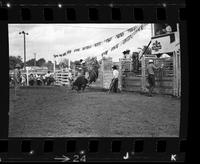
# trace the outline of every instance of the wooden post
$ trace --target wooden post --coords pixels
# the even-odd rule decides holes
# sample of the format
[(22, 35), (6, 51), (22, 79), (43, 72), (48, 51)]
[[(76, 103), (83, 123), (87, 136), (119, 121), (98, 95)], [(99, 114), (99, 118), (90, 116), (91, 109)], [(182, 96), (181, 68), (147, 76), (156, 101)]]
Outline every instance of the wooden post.
[(102, 75), (102, 88), (104, 88), (104, 58), (102, 58), (102, 63), (101, 67)]
[(108, 89), (112, 78), (112, 70), (110, 69), (112, 64), (112, 58), (110, 58), (102, 60), (102, 64), (103, 74), (103, 88), (104, 88)]
[(143, 93), (146, 89), (146, 81), (145, 68), (146, 70), (145, 63), (145, 56), (142, 56), (141, 64), (142, 68), (140, 69), (142, 69), (141, 73), (142, 71), (141, 82), (141, 86)]
[(176, 51), (176, 81), (177, 91), (177, 95), (175, 96), (179, 96), (179, 66), (178, 55)]
[(179, 96), (178, 94), (179, 98), (181, 95), (181, 64), (180, 51), (177, 51), (178, 65), (178, 75), (179, 79), (178, 83), (178, 87), (179, 91), (178, 89)]
[(176, 61), (177, 57), (175, 50), (173, 53), (173, 95), (176, 96), (177, 96), (177, 63), (176, 65), (177, 61), (177, 59)]
[(122, 72), (122, 66), (121, 59), (119, 59), (119, 87), (117, 87), (121, 90), (119, 91), (122, 91), (122, 77), (123, 79)]
[(175, 97), (175, 53), (173, 51), (173, 94)]
[(29, 72), (27, 68), (26, 71), (26, 76), (27, 82), (27, 86), (29, 86)]

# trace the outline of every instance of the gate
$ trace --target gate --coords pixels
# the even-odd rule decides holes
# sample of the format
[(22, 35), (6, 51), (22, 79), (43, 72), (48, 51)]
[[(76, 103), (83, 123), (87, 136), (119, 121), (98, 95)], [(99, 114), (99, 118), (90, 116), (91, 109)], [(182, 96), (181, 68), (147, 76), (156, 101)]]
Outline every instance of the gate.
[(61, 85), (59, 86), (69, 85), (70, 84), (68, 78), (68, 72), (60, 71), (58, 71), (54, 73), (55, 83), (55, 85)]
[[(132, 91), (147, 92), (147, 84), (148, 84), (147, 80), (147, 76), (146, 67), (148, 63), (149, 59), (153, 59), (155, 65), (157, 66), (161, 66), (161, 64), (164, 64), (164, 67), (155, 71), (155, 80), (156, 86), (154, 90), (154, 93), (165, 94), (173, 95), (179, 97), (181, 96), (181, 76), (180, 55), (180, 51), (175, 51), (177, 52), (174, 52), (172, 57), (168, 58), (155, 58), (157, 57), (153, 55), (145, 56), (145, 54), (142, 58), (141, 63), (139, 70), (140, 70), (139, 73), (135, 73), (131, 70), (127, 71), (127, 72), (122, 69), (121, 70), (121, 74), (122, 90), (127, 91)], [(123, 62), (121, 62), (121, 68), (123, 68)]]

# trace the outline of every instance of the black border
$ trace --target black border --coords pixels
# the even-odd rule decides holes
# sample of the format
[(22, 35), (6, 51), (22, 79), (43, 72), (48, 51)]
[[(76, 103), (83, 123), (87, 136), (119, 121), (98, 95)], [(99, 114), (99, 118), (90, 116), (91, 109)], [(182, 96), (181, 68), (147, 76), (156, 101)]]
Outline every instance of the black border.
[[(169, 0), (162, 1), (158, 0), (134, 0), (136, 1), (128, 0), (102, 0), (98, 2), (94, 2), (93, 0), (87, 0), (83, 1), (79, 0), (70, 0), (66, 1), (62, 0), (45, 0), (41, 1), (37, 0), (10, 0), (11, 7), (9, 9), (6, 5), (7, 1), (5, 0), (0, 2), (0, 11), (3, 7), (7, 12), (8, 16), (8, 20), (0, 20), (0, 53), (3, 61), (0, 65), (2, 78), (0, 87), (2, 95), (1, 99), (1, 103), (3, 106), (0, 111), (0, 127), (1, 131), (0, 136), (0, 144), (3, 143), (8, 146), (8, 151), (0, 154), (2, 160), (11, 161), (31, 160), (38, 161), (55, 161), (53, 157), (65, 154), (71, 155), (80, 153), (80, 150), (85, 150), (87, 157), (87, 161), (125, 161), (122, 157), (127, 152), (134, 152), (137, 146), (138, 141), (143, 144), (144, 151), (140, 153), (137, 153), (127, 161), (170, 161), (172, 154), (177, 154), (177, 161), (185, 161), (185, 148), (183, 152), (180, 151), (181, 145), (187, 144), (188, 114), (189, 82), (188, 51), (187, 47), (188, 43), (187, 38), (187, 24), (185, 19), (180, 18), (180, 9), (185, 9), (185, 2), (181, 0), (175, 0), (172, 2)], [(174, 138), (123, 138), (43, 138), (8, 138), (8, 102), (9, 98), (8, 87), (8, 66), (7, 68), (9, 50), (8, 46), (8, 23), (166, 23), (180, 23), (181, 65), (181, 85), (182, 90), (181, 101), (181, 116), (180, 137)], [(94, 8), (98, 9), (99, 16), (99, 20), (88, 20), (88, 8)], [(28, 8), (31, 12), (31, 20), (23, 21), (20, 16), (21, 13), (20, 8)], [(43, 8), (51, 8), (53, 11), (53, 20), (45, 21), (43, 15)], [(44, 141), (49, 140), (53, 141), (54, 146), (52, 152), (44, 153), (43, 150)], [(70, 140), (76, 140), (76, 145), (75, 152), (71, 153), (67, 153), (65, 146)], [(90, 153), (88, 149), (90, 141), (94, 141), (92, 140), (98, 141), (99, 148), (97, 153)], [(157, 20), (156, 13), (156, 8), (164, 8), (167, 16), (165, 20)], [(76, 20), (67, 20), (66, 12), (66, 8), (74, 8), (76, 12)], [(158, 141), (164, 141), (166, 145), (166, 151), (162, 153), (156, 152), (156, 146)], [(112, 8), (118, 8), (121, 12), (121, 20), (112, 20)], [(134, 19), (134, 9), (136, 8), (142, 9), (144, 18), (143, 20)], [(24, 140), (34, 152), (33, 154), (27, 152), (21, 153), (21, 147), (22, 143)], [(120, 141), (121, 145), (120, 152), (112, 152), (112, 141)], [(63, 4), (63, 8), (58, 8), (57, 3)]]

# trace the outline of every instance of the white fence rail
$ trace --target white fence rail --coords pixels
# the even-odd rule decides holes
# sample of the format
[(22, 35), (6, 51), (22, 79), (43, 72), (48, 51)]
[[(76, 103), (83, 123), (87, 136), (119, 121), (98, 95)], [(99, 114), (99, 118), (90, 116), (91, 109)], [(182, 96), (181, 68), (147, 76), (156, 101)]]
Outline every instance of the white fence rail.
[(55, 85), (63, 85), (61, 86), (65, 85), (69, 85), (70, 84), (69, 81), (68, 76), (68, 72), (55, 72), (54, 76), (55, 80)]

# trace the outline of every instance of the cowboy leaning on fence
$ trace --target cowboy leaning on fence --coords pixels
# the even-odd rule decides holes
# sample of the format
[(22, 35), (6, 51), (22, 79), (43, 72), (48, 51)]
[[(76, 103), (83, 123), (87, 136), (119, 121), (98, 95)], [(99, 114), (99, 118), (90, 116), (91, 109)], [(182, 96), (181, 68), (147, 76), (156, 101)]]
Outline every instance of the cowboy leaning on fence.
[(148, 77), (147, 77), (149, 85), (149, 92), (148, 96), (152, 97), (152, 93), (155, 86), (155, 73), (154, 73), (156, 69), (163, 68), (163, 64), (162, 63), (161, 67), (157, 67), (152, 63), (154, 63), (152, 59), (151, 60), (150, 58), (149, 63), (147, 66), (147, 71)]

